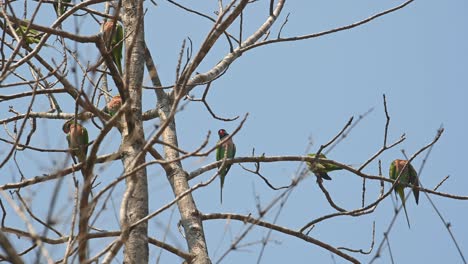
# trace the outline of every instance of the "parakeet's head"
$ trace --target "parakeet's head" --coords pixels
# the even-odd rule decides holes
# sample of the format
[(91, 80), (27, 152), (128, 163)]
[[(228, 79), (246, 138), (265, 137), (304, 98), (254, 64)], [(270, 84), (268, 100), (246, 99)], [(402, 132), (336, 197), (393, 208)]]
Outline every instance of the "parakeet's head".
[(69, 119), (71, 120), (66, 121), (63, 126), (62, 129), (64, 132), (64, 133), (68, 134), (70, 132), (71, 126), (75, 127), (80, 126), (79, 124), (75, 123), (74, 119)]
[[(112, 19), (108, 19), (108, 20), (104, 22), (105, 21), (100, 22), (101, 25), (103, 25), (103, 31), (106, 32), (111, 32), (115, 26), (114, 20)], [(121, 27), (121, 25), (118, 21), (116, 24)]]
[(104, 31), (111, 31), (114, 26), (114, 24), (112, 20), (110, 20), (106, 21), (103, 25), (104, 25), (103, 28), (104, 26)]
[(106, 26), (109, 27), (113, 26), (114, 22), (113, 24), (113, 19), (107, 19), (109, 20), (99, 22), (100, 25), (105, 25), (106, 28)]
[(70, 129), (70, 125), (75, 122), (73, 120), (69, 120), (65, 122), (62, 128), (63, 132), (67, 134), (69, 133)]
[(225, 129), (220, 129), (218, 132), (219, 138), (222, 139), (227, 136), (229, 135), (226, 131)]
[(405, 165), (409, 162), (406, 160), (397, 159), (392, 162), (391, 166), (393, 165), (397, 171), (398, 172), (402, 171), (405, 166), (406, 166), (405, 172), (406, 171), (408, 171), (410, 166), (412, 167), (412, 165), (411, 164)]
[(120, 95), (116, 95), (112, 97), (111, 101), (113, 104), (120, 105), (122, 104), (122, 99)]

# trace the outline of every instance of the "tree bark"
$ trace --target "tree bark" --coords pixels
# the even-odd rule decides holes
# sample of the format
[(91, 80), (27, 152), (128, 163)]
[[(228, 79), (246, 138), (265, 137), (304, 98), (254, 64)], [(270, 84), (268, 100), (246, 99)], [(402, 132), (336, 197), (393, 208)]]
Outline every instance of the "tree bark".
[[(131, 171), (136, 167), (145, 163), (145, 156), (140, 154), (143, 148), (145, 138), (142, 119), (142, 84), (144, 69), (144, 36), (143, 1), (139, 0), (135, 1), (126, 0), (122, 2), (121, 14), (125, 32), (125, 51), (124, 55), (125, 67), (124, 83), (125, 95), (125, 100), (130, 100), (130, 111), (124, 114), (124, 125), (122, 131), (122, 141), (121, 148), (122, 158), (125, 174)], [(130, 224), (144, 217), (148, 214), (148, 191), (146, 167), (132, 174), (126, 181), (126, 192), (122, 201), (121, 212), (121, 228), (124, 229)], [(131, 230), (128, 237), (125, 242), (124, 257), (124, 263), (148, 263), (148, 240), (147, 221), (140, 224)]]
[[(208, 253), (208, 248), (206, 242), (201, 216), (198, 211), (191, 192), (179, 200), (177, 204), (181, 217), (180, 222), (184, 228), (186, 241), (190, 252), (194, 257), (190, 262), (192, 264), (211, 264)], [(164, 145), (163, 148), (166, 160), (172, 160), (179, 157), (179, 152), (170, 146), (174, 146), (178, 147), (177, 133), (175, 120), (175, 116), (171, 119), (171, 109), (174, 98), (169, 98), (176, 93), (167, 93), (160, 89), (156, 89), (157, 103), (156, 107), (162, 126), (167, 125), (164, 129), (161, 135), (164, 142), (170, 145)], [(184, 171), (181, 161), (168, 163), (169, 169), (165, 168), (166, 174), (176, 197), (189, 189), (188, 178), (188, 173)], [(151, 55), (148, 48), (146, 50), (146, 63), (152, 82), (155, 87), (161, 87), (162, 85)], [(172, 112), (176, 109), (172, 107)]]
[[(202, 221), (191, 193), (189, 193), (179, 200), (177, 203), (181, 218), (180, 222), (184, 228), (185, 236), (190, 253), (194, 255), (194, 258), (191, 263), (194, 264), (210, 264), (211, 262), (209, 258)], [(167, 176), (175, 195), (178, 196), (182, 193), (190, 188), (188, 181), (188, 174), (183, 169), (181, 162), (177, 161), (170, 164), (172, 173)], [(176, 130), (175, 118), (172, 118), (162, 134), (163, 141), (173, 146), (178, 146)], [(162, 123), (167, 122), (166, 118), (169, 116), (170, 106), (167, 96), (162, 100), (159, 98), (159, 103), (158, 107), (159, 111), (159, 115)], [(164, 145), (165, 158), (168, 160), (176, 159), (179, 155), (178, 151), (171, 147)]]

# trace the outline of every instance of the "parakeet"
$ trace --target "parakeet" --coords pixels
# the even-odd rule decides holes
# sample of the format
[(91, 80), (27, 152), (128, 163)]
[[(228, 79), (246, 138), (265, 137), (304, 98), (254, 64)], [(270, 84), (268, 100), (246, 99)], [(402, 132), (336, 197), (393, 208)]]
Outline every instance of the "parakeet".
[[(108, 20), (104, 23), (103, 30), (104, 41), (110, 41), (112, 52), (112, 57), (114, 62), (119, 70), (120, 74), (122, 74), (123, 40), (124, 35), (123, 28), (121, 24), (117, 22), (114, 30), (114, 20)], [(111, 37), (111, 33), (113, 33)]]
[(25, 43), (30, 44), (28, 45), (32, 44), (39, 43), (41, 38), (43, 34), (38, 31), (34, 29), (29, 28), (28, 32), (27, 30), (27, 26), (20, 25), (18, 26), (17, 26), (15, 30), (17, 35), (21, 38), (25, 38)]
[[(219, 161), (224, 159), (225, 158), (230, 158), (228, 159), (234, 158), (236, 151), (236, 147), (231, 137), (230, 139), (225, 142), (217, 147), (216, 156), (216, 160)], [(224, 182), (226, 176), (232, 164), (228, 164), (230, 165), (223, 166), (225, 167), (219, 172), (220, 176), (221, 192), (220, 191), (221, 202), (222, 204), (222, 194)], [(224, 129), (219, 129), (218, 134), (220, 139), (219, 139), (218, 143), (222, 141), (223, 139), (229, 135)], [(220, 164), (219, 163), (218, 168), (222, 165)]]
[[(407, 221), (409, 228), (410, 226), (409, 220), (405, 204), (405, 198), (404, 189), (406, 186), (406, 184), (411, 184), (414, 186), (419, 186), (419, 183), (416, 171), (410, 163), (406, 167), (403, 171), (403, 169), (408, 162), (407, 160), (401, 160), (397, 159), (392, 162), (389, 169), (390, 179), (396, 180), (401, 173), (399, 181), (395, 186), (394, 191), (400, 196)], [(413, 192), (415, 199), (417, 205), (419, 201), (419, 190), (413, 187)]]
[[(64, 14), (66, 11), (68, 7), (65, 3), (69, 3), (72, 1), (70, 0), (55, 0), (55, 1), (53, 5), (58, 17)], [(60, 4), (60, 8), (59, 6)]]
[(116, 115), (114, 114), (118, 111), (122, 104), (122, 100), (120, 95), (117, 95), (113, 97), (112, 98), (103, 109), (104, 112), (109, 114), (111, 116)]
[(77, 157), (79, 162), (84, 162), (86, 159), (89, 138), (88, 137), (88, 133), (85, 127), (77, 123), (73, 119), (66, 121), (62, 128), (67, 135), (67, 139), (72, 156), (76, 163), (75, 157)]
[[(321, 179), (332, 180), (328, 174), (328, 172), (336, 170), (342, 170), (342, 168), (332, 164), (316, 162), (318, 163), (314, 164), (307, 162), (310, 171), (312, 171), (317, 177)], [(327, 159), (327, 157), (323, 154), (319, 154), (319, 158), (323, 159)], [(314, 157), (317, 155), (315, 154), (308, 154), (308, 156)]]

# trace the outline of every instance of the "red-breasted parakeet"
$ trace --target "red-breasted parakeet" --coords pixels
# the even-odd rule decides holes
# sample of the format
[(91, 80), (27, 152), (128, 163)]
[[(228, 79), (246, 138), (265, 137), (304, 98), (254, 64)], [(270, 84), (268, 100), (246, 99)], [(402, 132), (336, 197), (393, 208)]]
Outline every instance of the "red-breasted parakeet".
[[(320, 179), (332, 180), (328, 173), (329, 172), (337, 170), (341, 170), (343, 169), (333, 164), (325, 163), (319, 161), (315, 163), (307, 162), (309, 169), (312, 172)], [(319, 158), (323, 159), (327, 159), (327, 157), (323, 154), (319, 154)], [(307, 155), (311, 157), (316, 157), (315, 153), (311, 154)]]
[(118, 23), (114, 26), (114, 20), (108, 20), (104, 23), (103, 30), (103, 36), (105, 41), (110, 41), (110, 46), (112, 50), (112, 57), (114, 62), (119, 70), (120, 74), (122, 74), (122, 67), (123, 47), (123, 43), (124, 33), (122, 25)]
[[(417, 187), (419, 183), (416, 170), (413, 167), (407, 160), (401, 160), (397, 159), (391, 163), (389, 171), (390, 179), (396, 180), (401, 173), (401, 175), (398, 182), (395, 186), (394, 191), (400, 196), (407, 221), (409, 228), (410, 224), (405, 204), (405, 196), (404, 189), (408, 183)], [(419, 191), (417, 188), (413, 188), (413, 192), (415, 199), (417, 205), (419, 201)]]
[[(231, 137), (230, 139), (225, 142), (217, 147), (216, 154), (216, 160), (219, 161), (224, 159), (225, 158), (230, 158), (228, 159), (234, 158), (236, 151), (236, 147)], [(223, 169), (219, 172), (220, 178), (220, 182), (221, 190), (220, 194), (221, 202), (222, 204), (222, 194), (225, 178), (232, 164), (228, 164), (230, 165), (225, 165)], [(229, 135), (224, 129), (220, 129), (218, 132), (219, 138), (220, 138), (218, 142), (219, 143), (225, 138)], [(218, 168), (220, 168), (222, 163), (218, 165)]]
[(111, 116), (116, 115), (114, 114), (118, 111), (122, 104), (122, 100), (120, 95), (117, 95), (113, 97), (112, 98), (106, 105), (103, 109), (104, 112), (109, 114)]
[(73, 120), (69, 120), (63, 125), (62, 129), (67, 135), (67, 139), (70, 151), (73, 159), (76, 163), (75, 157), (77, 157), (79, 162), (84, 162), (86, 159), (87, 152), (89, 140), (87, 131), (85, 127), (77, 123)]

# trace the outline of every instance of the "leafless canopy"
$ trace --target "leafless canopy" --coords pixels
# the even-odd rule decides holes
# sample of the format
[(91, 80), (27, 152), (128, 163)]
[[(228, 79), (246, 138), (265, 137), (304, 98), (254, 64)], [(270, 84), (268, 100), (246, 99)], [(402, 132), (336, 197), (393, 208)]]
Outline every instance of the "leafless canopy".
[[(321, 158), (313, 158), (302, 153), (292, 156), (269, 156), (253, 152), (251, 156), (226, 159), (203, 165), (190, 172), (183, 168), (182, 161), (194, 157), (202, 158), (213, 154), (218, 145), (210, 144), (211, 133), (206, 130), (206, 135), (194, 149), (184, 149), (180, 146), (174, 116), (185, 110), (186, 104), (199, 104), (206, 108), (214, 120), (236, 123), (237, 128), (229, 135), (234, 138), (250, 116), (242, 111), (223, 117), (210, 104), (210, 91), (217, 89), (216, 81), (229, 73), (229, 68), (239, 58), (267, 45), (312, 39), (357, 27), (404, 8), (414, 0), (407, 1), (351, 24), (321, 32), (313, 32), (300, 36), (288, 36), (288, 14), (282, 14), (286, 3), (300, 5), (299, 1), (274, 0), (266, 1), (249, 0), (211, 1), (213, 13), (205, 14), (185, 5), (185, 1), (162, 0), (185, 15), (208, 21), (211, 25), (201, 43), (194, 43), (188, 38), (181, 43), (174, 80), (160, 80), (156, 67), (162, 63), (151, 52), (153, 44), (145, 34), (147, 9), (158, 9), (156, 1), (104, 0), (68, 1), (62, 0), (5, 0), (0, 2), (2, 36), (0, 48), (0, 106), (3, 111), (0, 122), (3, 126), (0, 155), (2, 224), (0, 234), (1, 260), (16, 263), (72, 263), (111, 262), (123, 258), (124, 263), (148, 263), (153, 256), (158, 261), (160, 256), (149, 255), (151, 246), (175, 255), (187, 263), (205, 263), (220, 262), (233, 251), (256, 244), (262, 245), (257, 262), (261, 261), (265, 247), (275, 241), (270, 234), (276, 232), (299, 239), (313, 247), (318, 247), (350, 262), (357, 263), (363, 254), (374, 254), (378, 257), (383, 247), (374, 248), (375, 228), (370, 228), (369, 249), (350, 249), (328, 243), (310, 234), (313, 227), (327, 220), (344, 216), (357, 217), (374, 213), (379, 204), (393, 193), (395, 184), (380, 171), (370, 174), (364, 172), (368, 165), (379, 160), (382, 154), (404, 141), (405, 135), (392, 142), (388, 134), (390, 117), (385, 96), (383, 102), (386, 123), (382, 130), (382, 146), (358, 166)], [(299, 219), (301, 226), (281, 226), (277, 221), (290, 196), (310, 173), (304, 162), (333, 164), (363, 180), (362, 205), (355, 208), (346, 208), (337, 202), (320, 179), (317, 183), (332, 211), (313, 219), (306, 217)], [(257, 177), (276, 194), (270, 201), (256, 204), (257, 211), (248, 213), (203, 213), (199, 211), (193, 193), (218, 179), (218, 167), (239, 163), (247, 174)], [(228, 247), (215, 261), (208, 253), (209, 246), (206, 241), (206, 224), (215, 220), (226, 220), (244, 225)], [(89, 132), (88, 150), (85, 161), (71, 164), (70, 152), (62, 130), (63, 123), (71, 119), (86, 126)], [(113, 57), (114, 45), (104, 37), (100, 23), (107, 20), (119, 22), (124, 28), (123, 73), (119, 72)], [(261, 170), (270, 163), (299, 162), (300, 166), (288, 185), (276, 187)], [(350, 132), (369, 113), (365, 113), (357, 119), (351, 119), (314, 152), (327, 153), (348, 136)], [(251, 5), (265, 5), (264, 20), (253, 32), (245, 30), (247, 20), (244, 13)], [(165, 175), (164, 181), (171, 186), (172, 196), (149, 192), (148, 176)], [(217, 43), (226, 43), (226, 53), (206, 71), (201, 72), (200, 67)], [(122, 97), (122, 106), (111, 116), (101, 110), (117, 93)], [(433, 139), (407, 158), (411, 161), (430, 150), (443, 134), (441, 128)], [(441, 192), (421, 186), (416, 188), (429, 195), (464, 200), (468, 197)], [(251, 244), (245, 243), (246, 237), (253, 229), (268, 229), (266, 236)], [(170, 220), (161, 223), (158, 236), (151, 236), (148, 231), (151, 220), (160, 224), (162, 215)], [(155, 98), (149, 110), (142, 111), (143, 96)], [(167, 241), (171, 236), (185, 239), (187, 247)], [(380, 186), (379, 192), (369, 194), (366, 188), (370, 183)], [(149, 197), (158, 201), (159, 208), (149, 208)], [(203, 91), (198, 99), (192, 94), (197, 87)], [(66, 10), (63, 14), (54, 11), (53, 4)], [(150, 79), (152, 84), (143, 86), (143, 80)], [(32, 163), (41, 163), (41, 167), (34, 170)], [(176, 227), (173, 218), (179, 223)]]

